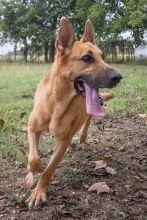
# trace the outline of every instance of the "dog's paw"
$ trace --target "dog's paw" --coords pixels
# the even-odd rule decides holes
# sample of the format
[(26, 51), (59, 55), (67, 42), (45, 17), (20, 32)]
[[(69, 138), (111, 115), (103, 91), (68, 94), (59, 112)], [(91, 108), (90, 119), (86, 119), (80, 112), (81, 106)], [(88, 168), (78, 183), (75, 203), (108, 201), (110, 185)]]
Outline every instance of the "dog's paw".
[(46, 188), (43, 188), (36, 186), (36, 188), (35, 188), (30, 196), (26, 201), (28, 203), (28, 207), (31, 208), (33, 206), (37, 206), (41, 201), (45, 202), (46, 200)]
[(39, 172), (41, 170), (42, 166), (41, 159), (39, 157), (35, 157), (33, 158), (29, 158), (28, 161), (28, 169), (29, 171), (34, 173), (35, 172)]
[(26, 188), (30, 189), (36, 182), (36, 180), (35, 180), (32, 172), (29, 172), (26, 177), (25, 180), (25, 184)]

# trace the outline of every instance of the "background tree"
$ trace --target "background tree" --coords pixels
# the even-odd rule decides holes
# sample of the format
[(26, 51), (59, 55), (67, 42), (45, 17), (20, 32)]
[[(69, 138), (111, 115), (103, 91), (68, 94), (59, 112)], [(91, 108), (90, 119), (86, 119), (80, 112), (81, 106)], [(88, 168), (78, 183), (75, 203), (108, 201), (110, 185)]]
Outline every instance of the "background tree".
[[(97, 39), (107, 39), (112, 38), (116, 39), (119, 35), (121, 33), (127, 31), (131, 31), (133, 34), (133, 40), (135, 45), (139, 45), (142, 42), (143, 38), (144, 32), (147, 28), (147, 4), (146, 0), (93, 0), (95, 1), (89, 0), (78, 0), (76, 6), (76, 17), (80, 20), (82, 27), (84, 22), (84, 21), (88, 19), (89, 18), (91, 19), (94, 25), (97, 35)], [(76, 30), (82, 29), (83, 28), (79, 27), (80, 28)]]
[(28, 9), (27, 5), (25, 1), (19, 1), (16, 0), (12, 1), (1, 1), (0, 6), (1, 27), (3, 34), (3, 39), (8, 39), (14, 43), (16, 45), (18, 42), (23, 44), (24, 45), (23, 50), (24, 56), (24, 60), (27, 61), (28, 47), (28, 39), (30, 34), (30, 30), (26, 21), (26, 17), (25, 14), (27, 14)]
[(26, 62), (29, 49), (32, 54), (41, 51), (43, 48), (44, 54), (44, 59), (46, 62), (53, 61), (55, 51), (54, 46), (56, 32), (61, 16), (67, 16), (73, 24), (78, 37), (83, 33), (85, 21), (90, 18), (95, 26), (97, 43), (103, 41), (110, 41), (113, 50), (114, 45), (119, 39), (119, 35), (123, 32), (130, 31), (132, 34), (132, 40), (135, 45), (139, 45), (143, 40), (144, 33), (147, 28), (147, 5), (146, 0), (82, 0), (43, 0), (1, 0), (0, 5), (0, 30), (2, 33), (1, 42), (7, 39), (15, 44), (15, 52), (17, 47), (17, 43), (23, 44), (23, 49), (24, 59)]
[(30, 40), (33, 45), (39, 45), (44, 48), (44, 59), (47, 63), (50, 58), (51, 63), (53, 61), (55, 49), (54, 50), (55, 36), (56, 30), (58, 26), (59, 20), (61, 16), (65, 15), (67, 16), (71, 14), (70, 6), (72, 5), (73, 1), (73, 0), (68, 1), (68, 0), (55, 1), (53, 0), (44, 0), (46, 1), (38, 0), (35, 1), (31, 0), (33, 1), (28, 1), (29, 7), (29, 9), (26, 16), (30, 32), (31, 32)]
[(28, 49), (28, 42), (31, 42), (33, 48), (36, 44), (36, 49), (44, 48), (44, 54), (46, 63), (48, 60), (48, 52), (50, 55), (50, 61), (52, 61), (54, 56), (54, 51), (55, 33), (58, 26), (57, 26), (59, 22), (59, 18), (64, 15), (71, 17), (71, 13), (72, 11), (71, 7), (74, 1), (72, 0), (69, 1), (67, 0), (56, 1), (52, 0), (44, 0), (46, 1), (38, 0), (11, 0), (7, 1), (1, 1), (0, 5), (1, 7), (0, 11), (1, 23), (1, 29), (3, 33), (3, 39), (9, 39), (13, 42), (18, 42), (23, 44), (24, 60), (27, 61)]

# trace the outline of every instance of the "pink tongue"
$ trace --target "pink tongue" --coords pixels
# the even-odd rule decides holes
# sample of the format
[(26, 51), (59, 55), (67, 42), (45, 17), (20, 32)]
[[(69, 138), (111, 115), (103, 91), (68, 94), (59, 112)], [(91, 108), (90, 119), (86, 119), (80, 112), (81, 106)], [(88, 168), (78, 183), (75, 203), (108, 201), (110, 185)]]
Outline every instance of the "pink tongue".
[(87, 113), (93, 115), (93, 116), (97, 116), (101, 117), (105, 115), (105, 113), (101, 106), (99, 102), (99, 97), (95, 89), (91, 88), (91, 87), (84, 83), (84, 85), (86, 93), (86, 105)]

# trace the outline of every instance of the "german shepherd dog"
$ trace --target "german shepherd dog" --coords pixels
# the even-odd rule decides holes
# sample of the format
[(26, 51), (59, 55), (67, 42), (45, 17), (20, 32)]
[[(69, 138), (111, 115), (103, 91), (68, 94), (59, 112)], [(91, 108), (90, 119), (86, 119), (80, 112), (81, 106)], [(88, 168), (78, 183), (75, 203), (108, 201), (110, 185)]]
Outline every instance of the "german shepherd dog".
[[(41, 161), (38, 155), (38, 143), (41, 132), (47, 130), (56, 137), (56, 147), (47, 167), (42, 174), (41, 174), (36, 186), (27, 201), (29, 207), (36, 205), (42, 200), (45, 202), (48, 185), (54, 172), (71, 142), (72, 138), (77, 131), (81, 128), (80, 139), (81, 144), (86, 140), (88, 127), (92, 116), (97, 116), (99, 117), (105, 115), (101, 105), (102, 99), (106, 100), (112, 98), (112, 94), (103, 94), (100, 97), (99, 88), (110, 88), (114, 87), (118, 84), (122, 77), (119, 73), (115, 71), (112, 67), (104, 62), (103, 53), (95, 44), (95, 34), (93, 26), (90, 20), (87, 20), (84, 33), (79, 42), (76, 38), (73, 29), (67, 18), (62, 17), (60, 21), (60, 26), (55, 44), (56, 52), (55, 60), (48, 74), (43, 79), (38, 86), (35, 96), (34, 107), (29, 119), (27, 127), (29, 144), (28, 166), (29, 172), (34, 173), (40, 171), (41, 167)], [(26, 178), (27, 184), (31, 181), (29, 177)]]

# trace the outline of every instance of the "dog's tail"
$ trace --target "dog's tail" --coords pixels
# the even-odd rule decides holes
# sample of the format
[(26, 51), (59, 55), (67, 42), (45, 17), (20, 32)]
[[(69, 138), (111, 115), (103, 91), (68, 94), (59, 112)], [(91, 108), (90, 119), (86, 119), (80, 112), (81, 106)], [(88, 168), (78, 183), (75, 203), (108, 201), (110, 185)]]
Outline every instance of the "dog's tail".
[(114, 93), (102, 93), (99, 95), (101, 95), (104, 101), (106, 101), (114, 98), (115, 97)]

